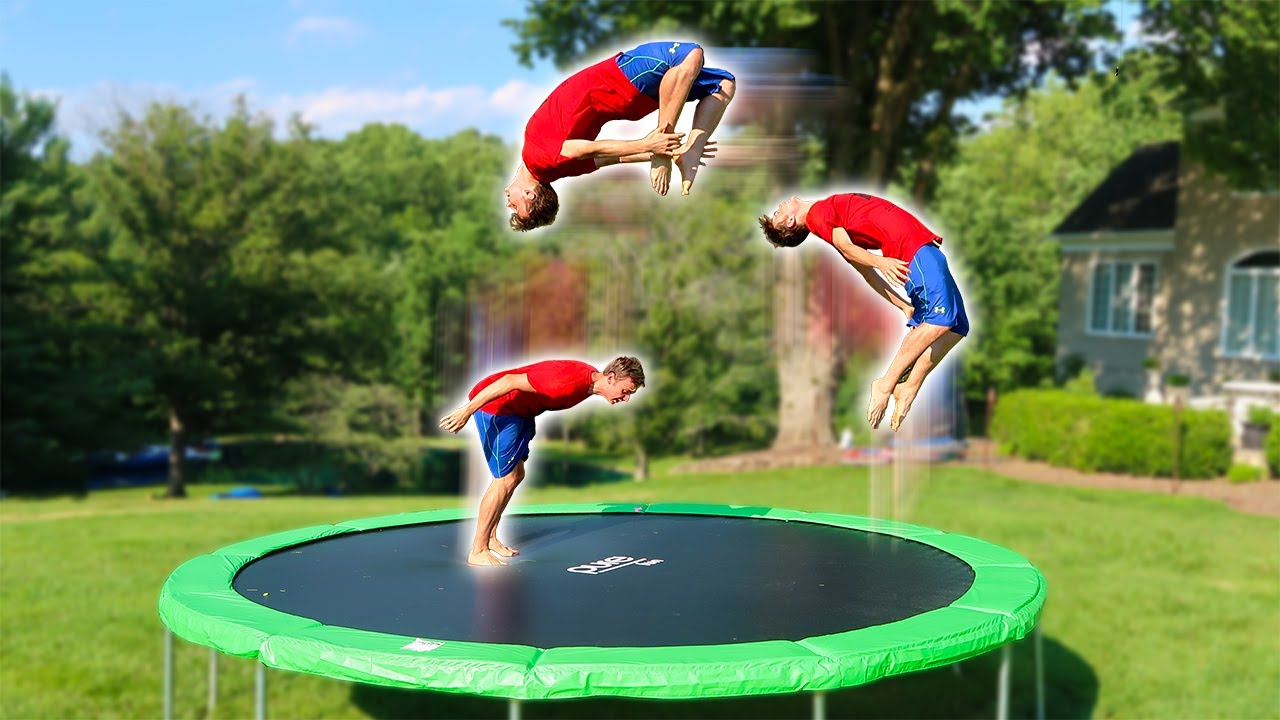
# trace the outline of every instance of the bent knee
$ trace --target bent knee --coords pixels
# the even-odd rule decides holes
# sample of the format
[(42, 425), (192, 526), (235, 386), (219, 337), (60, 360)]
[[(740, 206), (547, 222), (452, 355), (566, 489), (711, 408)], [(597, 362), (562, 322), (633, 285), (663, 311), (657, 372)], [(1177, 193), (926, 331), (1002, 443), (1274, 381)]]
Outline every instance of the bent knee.
[(704, 66), (705, 54), (701, 47), (695, 47), (681, 62), (678, 67), (694, 72), (700, 72)]
[(722, 95), (725, 102), (731, 101), (734, 96), (736, 89), (736, 84), (735, 80), (729, 79), (725, 79), (720, 82), (720, 86), (717, 94)]

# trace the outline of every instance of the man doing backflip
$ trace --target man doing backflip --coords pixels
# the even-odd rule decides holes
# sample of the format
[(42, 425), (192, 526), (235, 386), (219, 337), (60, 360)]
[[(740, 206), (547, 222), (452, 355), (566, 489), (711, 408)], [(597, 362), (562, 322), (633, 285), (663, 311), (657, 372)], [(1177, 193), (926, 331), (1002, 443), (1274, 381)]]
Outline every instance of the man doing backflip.
[(480, 501), (475, 536), (466, 561), (473, 565), (505, 565), (496, 555), (509, 558), (518, 552), (498, 540), (495, 529), (516, 488), (524, 478), (529, 445), (535, 433), (535, 417), (545, 411), (569, 409), (595, 394), (614, 404), (626, 402), (644, 383), (643, 368), (637, 358), (617, 357), (600, 371), (586, 363), (569, 360), (544, 361), (492, 374), (476, 384), (469, 394), (469, 402), (440, 420), (439, 427), (456, 434), (474, 414), (486, 461), (494, 479)]
[[(929, 373), (970, 330), (960, 292), (940, 248), (943, 240), (910, 213), (884, 199), (862, 193), (837, 194), (819, 201), (804, 201), (794, 196), (780, 203), (775, 213), (758, 218), (767, 239), (776, 247), (796, 247), (811, 231), (833, 246), (864, 277), (874, 290), (906, 314), (910, 328), (885, 374), (872, 382), (867, 419), (873, 429), (879, 426), (891, 396), (896, 400), (891, 426), (896, 432)], [(904, 286), (909, 302), (900, 297), (876, 270)], [(883, 255), (875, 255), (868, 250), (880, 250)]]
[[(590, 173), (609, 164), (649, 161), (651, 185), (661, 196), (668, 192), (673, 159), (682, 176), (682, 192), (687, 196), (703, 159), (714, 156), (714, 143), (710, 139), (735, 92), (735, 77), (726, 71), (704, 66), (704, 51), (698, 44), (686, 42), (649, 42), (583, 69), (563, 81), (531, 116), (526, 128), (521, 162), (505, 191), (512, 229), (525, 231), (553, 223), (559, 208), (559, 197), (550, 184), (562, 178)], [(610, 120), (640, 120), (654, 111), (658, 112), (657, 128), (639, 141), (596, 140), (602, 126)], [(673, 131), (685, 102), (697, 101), (692, 127), (686, 139)]]

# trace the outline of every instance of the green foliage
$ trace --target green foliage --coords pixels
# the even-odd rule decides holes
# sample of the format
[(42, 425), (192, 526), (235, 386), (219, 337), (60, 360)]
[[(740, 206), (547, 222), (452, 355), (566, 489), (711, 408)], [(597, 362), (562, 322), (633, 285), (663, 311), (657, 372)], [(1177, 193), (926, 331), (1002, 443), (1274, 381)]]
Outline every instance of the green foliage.
[(278, 410), (281, 424), (302, 431), (314, 438), (349, 438), (353, 436), (367, 435), (385, 439), (401, 437), (414, 425), (413, 409), (409, 398), (397, 386), (385, 384), (363, 384), (346, 381), (342, 377), (312, 374), (291, 382)]
[[(242, 100), (221, 127), (184, 107), (156, 104), (139, 118), (125, 114), (103, 137), (108, 153), (95, 158), (91, 168), (113, 231), (109, 260), (115, 321), (142, 335), (136, 362), (149, 367), (154, 390), (140, 399), (187, 433), (226, 428), (264, 414), (289, 379), (309, 367), (331, 363), (353, 339), (347, 319), (364, 313), (377, 316), (378, 294), (361, 291), (380, 287), (376, 271), (319, 208), (327, 208), (322, 187), (315, 182), (314, 143), (295, 125), (288, 141), (275, 140), (269, 120), (251, 115)], [(183, 493), (179, 476), (169, 489), (174, 495)]]
[(1252, 405), (1248, 408), (1247, 417), (1248, 422), (1260, 425), (1271, 427), (1276, 424), (1277, 414), (1268, 407), (1264, 405)]
[(1228, 471), (1227, 477), (1230, 482), (1239, 484), (1255, 482), (1262, 479), (1265, 473), (1264, 468), (1257, 466), (1245, 464), (1232, 464)]
[(336, 215), (340, 232), (362, 239), (363, 254), (383, 270), (389, 310), (373, 317), (372, 324), (351, 316), (363, 326), (356, 344), (367, 351), (357, 375), (370, 381), (395, 383), (420, 409), (439, 410), (451, 385), (465, 368), (467, 292), (473, 281), (501, 265), (516, 245), (495, 211), (504, 172), (508, 172), (508, 151), (499, 138), (466, 130), (444, 139), (427, 139), (399, 125), (370, 125), (336, 143), (326, 143), (322, 153), (325, 163), (335, 170), (329, 200), (343, 209)]
[(1280, 478), (1280, 423), (1273, 423), (1264, 442), (1264, 454), (1270, 473), (1273, 478)]
[(1174, 93), (1151, 68), (1136, 62), (1127, 64), (1122, 83), (1110, 75), (1095, 76), (1072, 91), (1058, 80), (1020, 100), (1011, 100), (993, 122), (990, 130), (962, 141), (957, 159), (939, 173), (939, 188), (928, 214), (933, 227), (947, 238), (946, 251), (957, 260), (956, 267), (974, 331), (964, 356), (967, 393), (977, 399), (992, 385), (998, 389), (1048, 385), (1053, 379), (1057, 331), (1060, 273), (1058, 248), (1048, 235), (1118, 164), (1140, 145), (1179, 137), (1181, 119), (1170, 107)]
[(458, 448), (429, 446), (420, 440), (409, 438), (386, 439), (371, 435), (347, 435), (341, 437), (304, 440), (242, 439), (224, 444), (222, 461), (199, 474), (196, 479), (203, 484), (252, 484), (286, 486), (304, 494), (339, 492), (345, 494), (389, 493), (457, 493), (461, 487), (463, 454)]
[[(681, 204), (661, 213), (651, 213), (649, 204), (673, 199), (637, 199), (636, 215), (646, 220), (633, 226), (604, 228), (598, 226), (575, 228), (564, 241), (566, 251), (592, 260), (592, 288), (621, 284), (630, 305), (622, 317), (600, 317), (609, 308), (596, 303), (594, 320), (600, 328), (596, 351), (601, 357), (634, 350), (646, 365), (647, 386), (625, 412), (606, 410), (593, 419), (588, 429), (594, 439), (616, 447), (639, 447), (650, 454), (684, 452), (703, 454), (764, 445), (773, 434), (777, 401), (777, 380), (770, 354), (767, 279), (770, 268), (752, 217), (765, 182), (760, 172), (743, 177), (707, 176), (698, 203)], [(597, 195), (576, 194), (575, 203), (620, 202), (605, 189)], [(619, 335), (634, 344), (623, 348), (616, 345)], [(615, 236), (620, 230), (627, 236), (624, 242)]]
[(1182, 410), (1180, 428), (1175, 432), (1175, 414), (1172, 407), (1149, 405), (1130, 400), (1093, 397), (1054, 390), (1019, 390), (1001, 397), (992, 422), (991, 435), (1008, 453), (1088, 472), (1103, 471), (1148, 476), (1172, 476), (1175, 441), (1180, 434), (1179, 476), (1185, 478), (1211, 478), (1221, 476), (1230, 465), (1232, 454), (1230, 427), (1225, 412)]
[(1063, 385), (1063, 391), (1071, 394), (1087, 396), (1097, 396), (1096, 379), (1095, 372), (1090, 368), (1085, 367)]
[[(1162, 74), (1171, 87), (1181, 87), (1179, 106), (1192, 118), (1186, 141), (1189, 156), (1224, 175), (1239, 188), (1273, 190), (1280, 186), (1280, 3), (1270, 1), (1226, 0), (1219, 2), (1179, 2), (1172, 0), (1145, 2), (1142, 17), (1157, 57), (1162, 61)], [(1205, 110), (1210, 117), (1196, 117)]]
[(49, 491), (83, 487), (85, 453), (113, 442), (126, 444), (138, 439), (136, 417), (128, 412), (128, 396), (147, 386), (146, 375), (127, 362), (136, 339), (131, 332), (103, 320), (104, 277), (93, 256), (95, 237), (88, 222), (92, 209), (82, 169), (69, 162), (67, 141), (53, 134), (54, 104), (16, 92), (7, 76), (0, 76), (0, 318), (0, 372), (4, 385), (0, 415), (0, 482), (7, 491)]
[[(562, 67), (585, 56), (604, 55), (617, 50), (616, 43), (695, 32), (707, 44), (739, 48), (786, 48), (811, 51), (815, 72), (836, 77), (846, 85), (846, 91), (829, 99), (833, 110), (816, 129), (826, 139), (827, 165), (832, 178), (862, 177), (880, 185), (895, 178), (904, 158), (917, 169), (916, 183), (927, 189), (933, 166), (947, 157), (964, 122), (951, 112), (956, 101), (980, 94), (1020, 93), (1050, 70), (1072, 78), (1090, 68), (1094, 55), (1089, 41), (1112, 33), (1111, 19), (1092, 2), (1019, 3), (950, 1), (933, 3), (800, 1), (740, 2), (736, 0), (625, 2), (618, 0), (529, 0), (523, 18), (504, 21), (518, 36), (513, 48), (522, 62), (529, 65), (535, 57), (551, 58)], [(1036, 46), (1036, 62), (1028, 66), (1024, 61), (1029, 46)]]

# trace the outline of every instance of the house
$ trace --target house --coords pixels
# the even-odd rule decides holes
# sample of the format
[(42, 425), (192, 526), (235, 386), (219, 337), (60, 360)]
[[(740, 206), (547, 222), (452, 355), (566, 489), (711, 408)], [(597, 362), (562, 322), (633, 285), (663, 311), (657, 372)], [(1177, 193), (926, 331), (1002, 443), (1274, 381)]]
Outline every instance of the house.
[(1182, 157), (1178, 142), (1142, 146), (1117, 167), (1051, 234), (1061, 247), (1061, 280), (1057, 354), (1059, 361), (1078, 355), (1095, 371), (1098, 391), (1159, 401), (1170, 386), (1186, 384), (1192, 405), (1224, 407), (1240, 417), (1249, 404), (1266, 404), (1280, 411), (1280, 192), (1234, 192), (1225, 181)]

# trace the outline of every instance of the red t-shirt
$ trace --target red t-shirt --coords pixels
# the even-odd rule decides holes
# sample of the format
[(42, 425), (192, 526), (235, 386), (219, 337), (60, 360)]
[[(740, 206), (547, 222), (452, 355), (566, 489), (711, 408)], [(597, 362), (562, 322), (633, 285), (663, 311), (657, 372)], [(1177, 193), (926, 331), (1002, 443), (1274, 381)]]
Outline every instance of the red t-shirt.
[(552, 92), (533, 114), (527, 123), (522, 158), (527, 170), (541, 183), (548, 184), (561, 178), (586, 174), (597, 169), (593, 158), (567, 158), (560, 153), (564, 142), (571, 139), (595, 140), (604, 124), (612, 120), (638, 120), (658, 109), (658, 102), (638, 91), (617, 66), (616, 55), (568, 77)]
[(485, 388), (507, 374), (526, 374), (536, 393), (514, 390), (484, 405), (480, 410), (495, 415), (516, 415), (532, 418), (548, 410), (563, 410), (577, 405), (592, 394), (592, 373), (596, 372), (595, 368), (583, 362), (568, 360), (550, 360), (492, 374), (477, 383), (469, 393), (469, 399), (473, 399)]
[(941, 238), (930, 230), (912, 214), (884, 199), (861, 193), (835, 195), (814, 203), (807, 213), (806, 224), (809, 230), (831, 244), (835, 227), (843, 228), (849, 235), (853, 243), (865, 249), (881, 251), (884, 256), (910, 262), (919, 248), (934, 241), (941, 242)]

